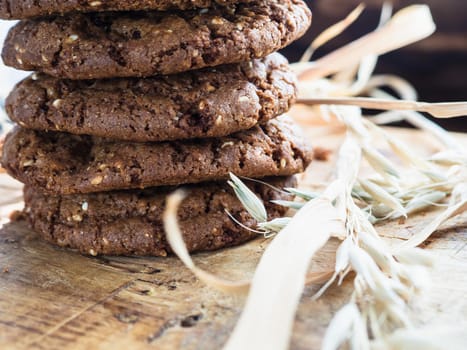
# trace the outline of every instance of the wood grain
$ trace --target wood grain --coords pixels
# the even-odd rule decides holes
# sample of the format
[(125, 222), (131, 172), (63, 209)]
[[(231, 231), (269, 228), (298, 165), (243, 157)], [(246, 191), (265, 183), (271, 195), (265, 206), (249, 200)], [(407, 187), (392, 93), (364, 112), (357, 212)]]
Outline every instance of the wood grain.
[[(86, 257), (73, 252), (55, 248), (42, 241), (28, 229), (24, 221), (5, 224), (0, 233), (0, 349), (151, 349), (219, 349), (226, 340), (239, 315), (243, 301), (213, 291), (201, 284), (174, 257), (162, 258)], [(426, 243), (426, 248), (438, 255), (438, 262), (433, 271), (433, 287), (417, 300), (412, 310), (418, 324), (440, 323), (449, 324), (467, 321), (467, 278), (465, 271), (467, 260), (467, 217), (463, 215), (450, 221)], [(351, 291), (351, 281), (347, 281), (341, 288), (333, 288), (320, 300), (313, 302), (310, 297), (318, 286), (307, 286), (297, 314), (291, 349), (317, 349), (333, 313), (343, 304)], [(212, 253), (196, 254), (194, 260), (199, 266), (232, 279), (243, 279), (251, 276), (258, 261), (267, 244), (265, 239), (260, 238), (243, 246)], [(389, 223), (378, 228), (390, 242), (397, 242), (408, 237), (432, 218), (436, 212), (427, 212), (403, 223)], [(303, 186), (328, 180), (332, 173), (334, 151), (329, 162), (315, 162), (301, 180)], [(334, 149), (341, 139), (340, 135), (321, 129), (308, 130), (316, 145)], [(435, 150), (437, 146), (428, 136), (412, 131), (394, 131), (395, 133), (428, 152)], [(337, 242), (331, 241), (315, 258), (311, 268), (316, 271), (324, 270), (333, 265), (333, 253)]]

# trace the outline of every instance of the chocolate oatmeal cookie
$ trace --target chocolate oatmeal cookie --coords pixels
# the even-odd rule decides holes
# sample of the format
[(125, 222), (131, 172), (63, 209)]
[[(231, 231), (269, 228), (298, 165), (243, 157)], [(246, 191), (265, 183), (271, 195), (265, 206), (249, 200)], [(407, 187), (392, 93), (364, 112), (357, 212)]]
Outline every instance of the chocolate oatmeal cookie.
[(163, 11), (171, 9), (175, 9), (184, 10), (198, 8), (208, 8), (217, 5), (226, 6), (239, 3), (246, 3), (252, 0), (130, 0), (48, 0), (0, 0), (0, 19), (24, 19), (38, 17), (43, 17), (53, 15), (61, 15), (74, 12), (91, 12), (114, 11), (143, 11), (154, 10)]
[(6, 138), (3, 152), (2, 165), (14, 177), (26, 184), (53, 194), (89, 193), (120, 189), (141, 188), (221, 180), (227, 179), (230, 171), (240, 176), (258, 178), (268, 176), (287, 176), (302, 172), (312, 159), (312, 152), (308, 143), (294, 124), (286, 118), (280, 117), (264, 125), (228, 136), (219, 138), (153, 143), (144, 143), (124, 142), (89, 136), (78, 136), (65, 133), (35, 131), (17, 127)]
[(290, 71), (286, 59), (277, 52), (265, 58), (239, 64), (227, 65), (172, 75), (147, 78), (128, 78), (78, 81), (74, 80), (63, 80), (40, 74), (34, 74), (17, 85), (6, 100), (6, 109), (9, 117), (23, 127), (37, 130), (69, 132), (75, 134), (83, 134), (138, 142), (175, 140), (193, 138), (225, 136), (241, 130), (249, 129), (259, 123), (264, 123), (288, 110), (296, 95), (296, 82), (294, 74)]
[[(33, 228), (46, 240), (61, 247), (74, 248), (85, 254), (96, 255), (100, 254), (115, 255), (142, 255), (165, 256), (171, 251), (165, 237), (162, 218), (166, 196), (175, 188), (154, 188), (142, 190), (133, 190), (64, 196), (53, 196), (41, 194), (37, 189), (25, 187), (25, 212)], [(254, 228), (256, 223), (243, 207), (229, 186), (224, 182), (185, 186), (187, 196), (179, 208), (178, 217), (180, 226), (189, 251), (213, 250), (236, 245), (258, 236), (257, 233), (246, 230), (236, 223), (227, 215), (226, 210), (245, 226)], [(292, 200), (291, 196), (283, 192), (278, 192), (265, 185), (254, 183), (248, 183), (252, 190), (264, 201), (270, 219), (283, 216), (288, 209), (269, 202), (275, 199)], [(280, 188), (295, 186), (295, 180), (292, 176), (288, 178), (270, 178), (264, 180)]]
[(145, 77), (160, 74), (172, 74), (200, 68), (247, 61), (265, 56), (284, 47), (302, 35), (310, 25), (311, 14), (303, 0), (258, 0), (248, 4), (239, 4), (229, 7), (216, 6), (207, 10), (197, 10), (162, 12), (140, 12), (120, 13), (110, 12), (83, 14), (72, 14), (65, 16), (22, 21), (10, 30), (3, 49), (2, 56), (5, 64), (23, 70), (37, 70), (59, 78), (78, 79), (88, 79), (126, 77)]

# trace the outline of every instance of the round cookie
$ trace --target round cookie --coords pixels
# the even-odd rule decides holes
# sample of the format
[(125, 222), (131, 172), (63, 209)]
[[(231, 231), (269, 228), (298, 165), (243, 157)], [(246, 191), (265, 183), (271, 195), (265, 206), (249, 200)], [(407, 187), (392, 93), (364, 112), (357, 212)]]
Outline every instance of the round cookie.
[(296, 95), (296, 82), (294, 74), (290, 71), (286, 59), (277, 52), (265, 58), (239, 64), (226, 65), (173, 75), (148, 78), (126, 78), (89, 81), (63, 80), (40, 74), (35, 74), (19, 83), (7, 98), (5, 107), (10, 118), (23, 127), (38, 130), (62, 131), (77, 134), (84, 134), (138, 142), (175, 140), (193, 138), (225, 136), (241, 130), (247, 130), (259, 123), (264, 123), (288, 110)]
[(229, 7), (216, 6), (210, 9), (166, 12), (140, 12), (118, 13), (112, 12), (81, 14), (22, 21), (11, 29), (6, 39), (2, 54), (5, 64), (22, 70), (37, 70), (59, 78), (80, 79), (114, 78), (119, 77), (145, 77), (160, 74), (172, 74), (200, 68), (247, 61), (265, 56), (286, 46), (305, 32), (311, 23), (311, 14), (303, 0), (258, 0), (248, 4), (239, 4)]
[(124, 142), (88, 136), (78, 136), (65, 133), (35, 131), (16, 127), (6, 138), (3, 150), (2, 166), (14, 177), (26, 184), (53, 194), (87, 193), (113, 190), (193, 183), (228, 179), (229, 172), (244, 176), (256, 178), (270, 176), (287, 176), (304, 171), (312, 158), (312, 150), (295, 125), (287, 118), (280, 117), (266, 124), (228, 136), (219, 138), (153, 143), (144, 143)]
[(156, 10), (163, 11), (171, 9), (177, 9), (184, 10), (196, 8), (207, 8), (217, 4), (225, 6), (242, 2), (245, 3), (252, 0), (130, 0), (87, 0), (83, 1), (73, 0), (0, 0), (0, 19), (23, 19), (48, 16), (53, 15), (61, 15), (72, 12), (90, 12), (113, 11), (141, 11)]
[[(46, 240), (61, 247), (74, 248), (85, 254), (96, 255), (100, 254), (115, 255), (141, 255), (166, 256), (170, 249), (165, 237), (162, 219), (166, 196), (174, 189), (164, 188), (97, 193), (84, 195), (52, 196), (42, 194), (32, 187), (25, 187), (25, 212), (33, 228)], [(256, 222), (247, 212), (238, 200), (230, 187), (225, 182), (186, 186), (187, 197), (182, 203), (178, 211), (179, 224), (189, 251), (213, 250), (236, 245), (258, 236), (257, 233), (246, 230), (236, 223), (226, 214), (225, 209), (237, 220), (247, 227), (255, 227)], [(283, 216), (288, 209), (269, 202), (276, 199), (291, 200), (291, 196), (283, 192), (276, 191), (265, 185), (254, 183), (249, 183), (250, 188), (264, 201), (270, 219)], [(295, 186), (296, 181), (293, 177), (265, 179), (269, 183), (280, 188)]]

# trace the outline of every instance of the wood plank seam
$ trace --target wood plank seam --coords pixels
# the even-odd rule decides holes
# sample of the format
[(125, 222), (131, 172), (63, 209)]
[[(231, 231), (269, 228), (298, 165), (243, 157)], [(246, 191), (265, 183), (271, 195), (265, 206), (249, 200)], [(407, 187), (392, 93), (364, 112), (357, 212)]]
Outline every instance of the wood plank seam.
[(81, 310), (75, 314), (67, 318), (61, 322), (50, 329), (46, 332), (30, 342), (26, 346), (31, 346), (41, 341), (45, 338), (48, 337), (63, 327), (77, 318), (81, 316), (88, 311), (112, 298), (123, 290), (124, 290), (133, 284), (135, 280), (131, 280), (118, 287), (105, 297), (99, 300), (93, 304)]

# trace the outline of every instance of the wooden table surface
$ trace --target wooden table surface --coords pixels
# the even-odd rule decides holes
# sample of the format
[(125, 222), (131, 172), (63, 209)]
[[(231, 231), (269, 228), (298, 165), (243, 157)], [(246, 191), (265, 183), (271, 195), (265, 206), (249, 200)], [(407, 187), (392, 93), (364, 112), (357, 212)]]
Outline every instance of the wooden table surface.
[[(0, 233), (0, 349), (26, 348), (40, 349), (219, 349), (226, 340), (238, 317), (244, 300), (236, 299), (216, 292), (204, 286), (175, 257), (161, 258), (87, 257), (77, 253), (55, 248), (43, 242), (20, 221), (4, 225)], [(433, 286), (416, 300), (412, 312), (418, 324), (458, 324), (467, 320), (467, 248), (467, 215), (449, 220), (424, 246), (439, 257), (432, 272)], [(341, 288), (334, 287), (318, 301), (313, 302), (310, 297), (318, 286), (307, 286), (297, 313), (291, 349), (318, 349), (324, 332), (334, 312), (345, 303), (351, 290), (352, 281), (347, 281)], [(254, 268), (267, 244), (267, 240), (260, 238), (243, 246), (212, 253), (196, 254), (194, 260), (199, 266), (235, 280), (252, 276)], [(380, 233), (389, 240), (395, 242), (408, 237), (437, 213), (431, 212), (422, 214), (403, 223), (390, 223), (379, 227)], [(315, 162), (302, 179), (302, 186), (316, 181), (326, 181), (332, 175), (332, 159), (326, 162)], [(414, 131), (394, 130), (397, 134), (428, 152), (435, 150), (436, 146), (431, 138)], [(326, 270), (333, 265), (333, 253), (337, 242), (331, 241), (314, 259), (312, 270)], [(324, 132), (320, 130), (309, 130), (315, 144), (335, 148), (342, 136)], [(3, 199), (12, 193), (0, 193)], [(462, 140), (467, 142), (467, 137), (460, 136)]]

